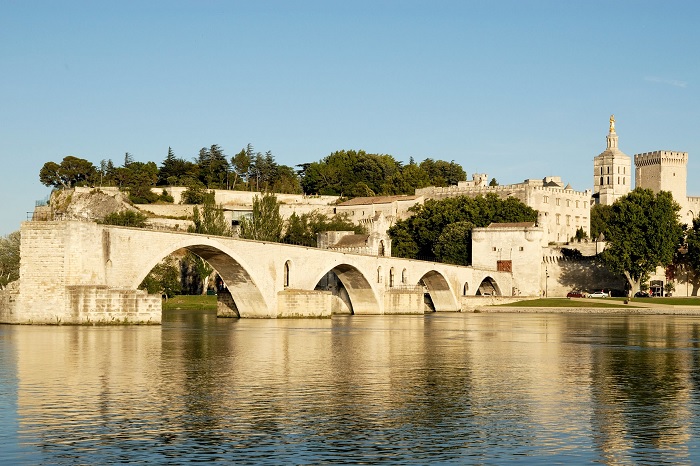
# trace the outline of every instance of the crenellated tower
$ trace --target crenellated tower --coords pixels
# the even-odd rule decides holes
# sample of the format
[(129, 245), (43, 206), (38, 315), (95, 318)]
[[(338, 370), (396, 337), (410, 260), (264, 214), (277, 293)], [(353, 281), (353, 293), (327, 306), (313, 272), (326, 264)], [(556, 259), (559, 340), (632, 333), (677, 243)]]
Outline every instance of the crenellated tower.
[(631, 158), (618, 149), (618, 136), (615, 129), (615, 118), (612, 114), (609, 121), (609, 133), (606, 138), (607, 140), (607, 149), (594, 158), (594, 165), (593, 202), (597, 204), (610, 205), (617, 199), (629, 193), (631, 189), (632, 179)]
[(664, 151), (655, 151), (653, 152), (643, 153), (634, 155), (636, 171), (635, 176), (635, 186), (641, 188), (650, 189), (657, 194), (660, 191), (667, 191), (671, 192), (674, 200), (682, 206), (686, 203), (687, 195), (686, 187), (687, 183), (687, 170), (688, 152)]

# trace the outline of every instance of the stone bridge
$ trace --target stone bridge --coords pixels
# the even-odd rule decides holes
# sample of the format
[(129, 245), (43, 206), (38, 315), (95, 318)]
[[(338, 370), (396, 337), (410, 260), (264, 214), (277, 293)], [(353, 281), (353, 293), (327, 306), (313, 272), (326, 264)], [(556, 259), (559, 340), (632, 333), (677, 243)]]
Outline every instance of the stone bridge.
[(85, 323), (96, 322), (159, 323), (161, 319), (161, 297), (137, 289), (150, 270), (168, 255), (183, 248), (205, 259), (223, 279), (224, 287), (218, 294), (218, 315), (260, 318), (293, 317), (329, 317), (333, 312), (359, 314), (420, 314), (431, 308), (437, 311), (460, 311), (462, 297), (480, 294), (511, 295), (513, 279), (511, 273), (422, 261), (345, 253), (308, 247), (196, 234), (110, 226), (78, 221), (50, 221), (46, 222), (23, 222), (21, 229), (21, 259), (19, 287), (8, 293), (0, 304), (0, 321), (16, 323)]

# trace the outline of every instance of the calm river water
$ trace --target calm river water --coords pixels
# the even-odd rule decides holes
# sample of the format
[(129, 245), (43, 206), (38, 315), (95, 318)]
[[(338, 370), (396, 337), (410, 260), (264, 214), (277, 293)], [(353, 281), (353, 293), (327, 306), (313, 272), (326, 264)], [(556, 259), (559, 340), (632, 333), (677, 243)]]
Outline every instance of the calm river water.
[(0, 326), (0, 464), (71, 464), (215, 462), (253, 464), (385, 463), (520, 464), (700, 464), (700, 318), (678, 316), (603, 316), (536, 314), (436, 314), (424, 316), (352, 316), (321, 320), (232, 320), (201, 312), (166, 312), (162, 326), (140, 327)]

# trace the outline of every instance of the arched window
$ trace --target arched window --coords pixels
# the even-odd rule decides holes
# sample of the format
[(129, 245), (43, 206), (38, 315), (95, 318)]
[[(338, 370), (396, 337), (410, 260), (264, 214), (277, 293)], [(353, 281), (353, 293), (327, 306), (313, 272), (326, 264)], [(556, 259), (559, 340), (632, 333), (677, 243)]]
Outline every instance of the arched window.
[(467, 297), (469, 289), (468, 282), (465, 282), (463, 288), (463, 295)]
[(284, 288), (289, 287), (290, 283), (290, 261), (286, 261), (284, 265)]
[(380, 240), (379, 248), (378, 253), (379, 256), (384, 256), (385, 254), (385, 248), (384, 241), (382, 240)]
[(389, 287), (393, 287), (394, 285), (394, 278), (395, 274), (394, 269), (395, 268), (391, 267), (389, 273)]
[(381, 267), (380, 265), (377, 269), (377, 283), (382, 283), (382, 272)]
[(405, 269), (403, 269), (402, 274), (402, 278), (401, 280), (402, 284), (407, 284), (408, 280), (407, 274), (407, 270)]

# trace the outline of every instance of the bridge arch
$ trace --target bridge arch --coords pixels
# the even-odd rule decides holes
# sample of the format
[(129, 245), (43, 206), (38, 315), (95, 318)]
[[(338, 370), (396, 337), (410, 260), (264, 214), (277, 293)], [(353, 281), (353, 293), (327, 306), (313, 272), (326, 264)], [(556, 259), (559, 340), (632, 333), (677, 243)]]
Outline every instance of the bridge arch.
[(209, 239), (194, 236), (185, 241), (171, 245), (146, 259), (145, 265), (136, 272), (136, 279), (132, 284), (132, 288), (137, 288), (149, 272), (161, 261), (166, 257), (179, 249), (185, 249), (197, 255), (209, 263), (216, 271), (223, 281), (231, 295), (242, 317), (254, 316), (262, 317), (271, 315), (270, 306), (249, 271), (249, 267), (231, 251)]
[(435, 311), (459, 311), (460, 307), (458, 303), (447, 279), (439, 272), (435, 270), (430, 270), (423, 275), (419, 281), (424, 285), (431, 300)]
[(370, 282), (360, 270), (354, 266), (346, 263), (342, 263), (335, 266), (315, 279), (314, 283), (320, 283), (324, 276), (331, 272), (335, 274), (347, 292), (350, 302), (352, 314), (377, 314), (377, 309), (383, 309), (375, 291)]
[(491, 276), (487, 276), (483, 278), (479, 286), (476, 291), (476, 295), (489, 296), (502, 296), (501, 290), (497, 282)]

